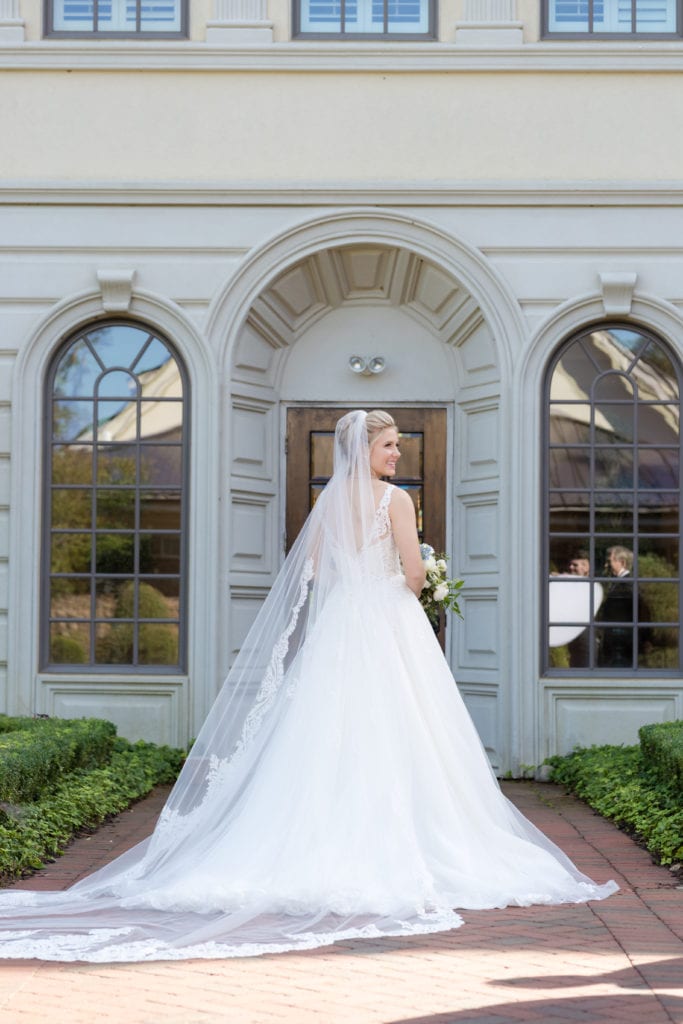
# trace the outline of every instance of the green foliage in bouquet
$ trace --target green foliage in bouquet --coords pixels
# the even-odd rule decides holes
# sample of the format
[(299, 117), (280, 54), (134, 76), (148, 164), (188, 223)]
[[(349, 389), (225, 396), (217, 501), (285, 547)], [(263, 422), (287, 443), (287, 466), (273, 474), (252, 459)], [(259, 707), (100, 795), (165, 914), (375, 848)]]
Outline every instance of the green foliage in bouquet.
[(426, 572), (426, 581), (420, 596), (420, 602), (430, 622), (434, 627), (438, 626), (441, 611), (449, 610), (462, 618), (458, 599), (459, 593), (465, 582), (459, 578), (449, 579), (447, 575), (448, 565), (448, 557), (444, 554), (437, 554), (429, 544), (420, 544), (420, 550)]

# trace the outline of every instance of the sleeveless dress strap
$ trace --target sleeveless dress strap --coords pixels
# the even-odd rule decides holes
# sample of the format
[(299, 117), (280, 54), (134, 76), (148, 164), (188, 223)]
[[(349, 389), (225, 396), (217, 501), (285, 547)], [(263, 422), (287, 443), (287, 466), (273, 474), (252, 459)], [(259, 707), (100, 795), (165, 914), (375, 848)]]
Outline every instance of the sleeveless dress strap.
[(395, 489), (395, 485), (388, 483), (385, 489), (376, 508), (375, 513), (377, 517), (378, 533), (381, 536), (391, 531), (391, 522), (389, 514), (389, 506), (393, 490)]

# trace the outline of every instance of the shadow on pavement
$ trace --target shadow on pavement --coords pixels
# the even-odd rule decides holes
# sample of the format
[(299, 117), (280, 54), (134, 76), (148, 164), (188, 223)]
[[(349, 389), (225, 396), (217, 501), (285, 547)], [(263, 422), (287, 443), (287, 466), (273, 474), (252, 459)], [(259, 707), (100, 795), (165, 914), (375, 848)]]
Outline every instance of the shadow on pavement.
[(573, 997), (566, 999), (543, 999), (492, 1005), (476, 1010), (470, 1009), (417, 1017), (387, 1019), (384, 1024), (521, 1024), (526, 1021), (536, 1024), (558, 1024), (581, 1021), (590, 1024), (622, 1024), (626, 1022), (654, 1024), (669, 1024), (673, 1021), (683, 1020), (683, 999), (676, 997), (665, 997), (660, 1000), (648, 991), (640, 995), (611, 995)]

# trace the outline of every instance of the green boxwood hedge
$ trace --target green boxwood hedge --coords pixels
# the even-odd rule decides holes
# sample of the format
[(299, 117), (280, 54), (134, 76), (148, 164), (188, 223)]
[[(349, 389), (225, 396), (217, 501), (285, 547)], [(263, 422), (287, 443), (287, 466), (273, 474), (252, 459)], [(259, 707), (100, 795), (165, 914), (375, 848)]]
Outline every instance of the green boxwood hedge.
[[(6, 882), (41, 867), (45, 859), (59, 855), (77, 832), (93, 828), (147, 794), (156, 784), (175, 782), (185, 757), (185, 751), (143, 742), (132, 744), (116, 736), (114, 725), (98, 720), (10, 719), (0, 716), (0, 805), (0, 878)], [(25, 785), (18, 772), (22, 764), (26, 772)], [(11, 738), (15, 739), (14, 745), (2, 745)]]
[(645, 760), (648, 765), (657, 776), (662, 784), (676, 787), (683, 799), (683, 721), (674, 721), (643, 726), (639, 731), (640, 746)]
[(19, 719), (20, 727), (11, 726), (3, 730), (0, 722), (0, 801), (19, 803), (36, 800), (44, 792), (54, 788), (65, 774), (79, 768), (92, 768), (106, 763), (111, 756), (117, 728), (111, 723), (95, 719), (70, 720), (50, 719)]
[(641, 746), (596, 746), (588, 748), (578, 748), (569, 755), (547, 759), (552, 768), (552, 781), (560, 783), (583, 799), (599, 813), (635, 835), (662, 864), (669, 865), (683, 860), (683, 808), (680, 767), (680, 753), (683, 748), (683, 721), (647, 727), (640, 730)]

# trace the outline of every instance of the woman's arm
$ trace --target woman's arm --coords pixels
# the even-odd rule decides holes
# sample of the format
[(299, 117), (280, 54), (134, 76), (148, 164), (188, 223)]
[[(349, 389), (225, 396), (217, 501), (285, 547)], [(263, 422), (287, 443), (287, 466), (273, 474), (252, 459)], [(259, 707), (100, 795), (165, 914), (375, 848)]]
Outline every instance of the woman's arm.
[(426, 579), (424, 564), (420, 554), (415, 511), (413, 501), (406, 492), (396, 487), (392, 495), (389, 510), (394, 538), (397, 545), (407, 583), (412, 591), (419, 596)]

